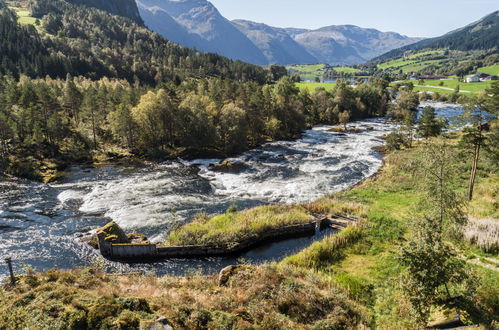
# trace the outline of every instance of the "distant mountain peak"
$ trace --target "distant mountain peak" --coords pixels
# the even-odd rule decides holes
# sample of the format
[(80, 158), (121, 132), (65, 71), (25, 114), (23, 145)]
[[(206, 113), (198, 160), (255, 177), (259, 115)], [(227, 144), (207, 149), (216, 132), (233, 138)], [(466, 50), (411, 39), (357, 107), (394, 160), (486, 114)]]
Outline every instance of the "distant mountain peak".
[[(358, 64), (391, 50), (421, 40), (407, 37), (393, 32), (383, 32), (373, 29), (366, 29), (353, 25), (332, 25), (315, 30), (291, 28), (279, 28), (260, 23), (242, 19), (235, 20), (231, 22), (224, 18), (213, 4), (206, 0), (137, 0), (141, 5), (141, 13), (145, 22), (150, 28), (175, 42), (205, 51), (215, 52), (233, 59), (238, 59), (256, 64), (302, 64), (315, 63), (346, 64)], [(179, 25), (172, 24), (171, 18)]]

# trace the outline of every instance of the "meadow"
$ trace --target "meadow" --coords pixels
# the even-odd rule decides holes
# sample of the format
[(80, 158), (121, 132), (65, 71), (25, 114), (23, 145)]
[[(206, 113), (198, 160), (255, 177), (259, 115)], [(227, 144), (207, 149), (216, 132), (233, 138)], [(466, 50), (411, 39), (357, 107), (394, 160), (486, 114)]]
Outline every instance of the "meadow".
[(307, 82), (300, 82), (295, 85), (301, 89), (306, 89), (310, 92), (312, 92), (319, 88), (323, 88), (327, 91), (329, 91), (333, 90), (336, 85), (335, 83), (325, 83)]
[(489, 67), (484, 67), (477, 69), (477, 72), (484, 73), (491, 75), (499, 75), (499, 64), (495, 64), (497, 65), (487, 66)]
[[(415, 85), (414, 90), (416, 91), (437, 92), (441, 94), (451, 94), (455, 92), (455, 88), (459, 85), (459, 92), (463, 94), (476, 93), (482, 92), (491, 87), (493, 81), (478, 82), (470, 83), (463, 82), (456, 78), (451, 79), (437, 80), (424, 80), (423, 84), (416, 80), (402, 82), (405, 83), (411, 82)], [(401, 82), (391, 83), (392, 86)]]

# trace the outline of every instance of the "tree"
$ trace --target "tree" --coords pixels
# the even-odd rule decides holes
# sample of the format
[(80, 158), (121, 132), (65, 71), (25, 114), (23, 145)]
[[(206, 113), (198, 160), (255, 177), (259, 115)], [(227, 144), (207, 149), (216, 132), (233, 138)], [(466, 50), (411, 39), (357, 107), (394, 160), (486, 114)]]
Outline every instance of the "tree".
[(132, 114), (132, 109), (131, 105), (125, 103), (117, 105), (115, 110), (109, 114), (109, 119), (112, 131), (116, 137), (125, 142), (128, 148), (133, 148), (136, 136), (136, 124), (133, 119)]
[(435, 114), (435, 110), (432, 106), (428, 106), (423, 109), (421, 116), (418, 121), (418, 126), (416, 130), (418, 135), (422, 137), (427, 139), (431, 137), (437, 136), (441, 134), (442, 130), (447, 124), (445, 120), (438, 119)]
[(83, 97), (82, 93), (80, 91), (74, 82), (73, 78), (69, 73), (66, 79), (66, 83), (63, 92), (63, 108), (66, 110), (68, 117), (73, 119), (75, 126), (79, 125), (80, 115), (80, 109)]
[(347, 128), (347, 123), (348, 123), (350, 119), (350, 115), (348, 111), (344, 111), (340, 113), (338, 119), (340, 124), (344, 125), (344, 129), (346, 132)]
[(463, 130), (462, 145), (466, 145), (467, 149), (471, 149), (472, 161), (472, 166), (470, 176), (468, 194), (468, 198), (471, 202), (473, 195), (481, 149), (487, 138), (484, 132), (486, 127), (485, 123), (487, 114), (492, 114), (497, 116), (498, 108), (496, 108), (496, 102), (497, 95), (493, 94), (487, 97), (480, 96), (467, 98), (464, 105), (465, 111), (464, 117), (465, 121), (471, 125)]
[(453, 192), (452, 185), (454, 174), (453, 164), (457, 161), (452, 159), (453, 155), (450, 151), (451, 147), (442, 142), (438, 141), (429, 144), (423, 149), (416, 164), (418, 181), (424, 189), (425, 193), (419, 204), (423, 216), (413, 221), (414, 227), (414, 233), (401, 251), (400, 261), (406, 268), (403, 274), (403, 287), (414, 309), (416, 318), (421, 325), (426, 325), (431, 307), (435, 304), (445, 304), (452, 300), (451, 285), (457, 285), (467, 280), (469, 276), (465, 261), (458, 258), (456, 253), (446, 240), (455, 236), (466, 223), (467, 219), (463, 211), (463, 201)]
[(96, 92), (95, 88), (91, 87), (85, 92), (82, 103), (83, 112), (90, 117), (92, 134), (93, 146), (94, 150), (97, 150), (97, 132), (96, 113), (97, 107), (96, 96), (97, 92)]
[(414, 126), (416, 118), (417, 113), (417, 109), (419, 105), (419, 100), (418, 95), (414, 93), (409, 91), (401, 91), (399, 96), (390, 111), (390, 115), (391, 115), (397, 120), (403, 123), (404, 125), (403, 127), (406, 132), (407, 136), (408, 146), (412, 148), (412, 144), (414, 132)]
[(226, 154), (233, 154), (244, 150), (247, 144), (247, 124), (244, 111), (233, 103), (228, 103), (221, 109), (219, 121), (219, 130), (218, 128), (221, 143)]
[[(138, 105), (132, 109), (132, 118), (137, 123), (141, 140), (146, 148), (158, 149), (164, 151), (168, 147), (173, 145), (174, 127), (174, 121), (175, 107), (171, 99), (165, 90), (161, 89), (156, 93), (151, 91), (142, 96)], [(126, 109), (121, 110), (126, 112)]]

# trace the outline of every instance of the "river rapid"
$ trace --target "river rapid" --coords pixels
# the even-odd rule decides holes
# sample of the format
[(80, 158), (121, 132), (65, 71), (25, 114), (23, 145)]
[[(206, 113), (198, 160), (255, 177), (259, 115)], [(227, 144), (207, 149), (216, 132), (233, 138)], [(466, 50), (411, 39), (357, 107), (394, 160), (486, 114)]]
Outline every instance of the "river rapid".
[[(153, 241), (161, 242), (173, 227), (191, 220), (196, 213), (202, 212), (212, 214), (223, 212), (233, 204), (240, 209), (268, 203), (297, 203), (310, 201), (348, 188), (376, 173), (382, 164), (382, 157), (373, 148), (384, 145), (382, 137), (395, 128), (394, 124), (385, 122), (385, 119), (371, 119), (348, 124), (349, 128), (359, 129), (358, 133), (339, 134), (331, 130), (332, 126), (319, 126), (304, 132), (299, 140), (268, 143), (229, 160), (242, 165), (237, 173), (214, 172), (208, 166), (221, 160), (170, 161), (155, 165), (139, 166), (108, 165), (95, 168), (79, 166), (69, 168), (63, 181), (57, 184), (44, 184), (13, 178), (0, 178), (0, 256), (11, 256), (17, 273), (27, 266), (39, 270), (54, 268), (70, 268), (76, 266), (99, 265), (110, 271), (148, 271), (160, 274), (182, 274), (189, 270), (216, 271), (227, 265), (242, 261), (260, 262), (281, 259), (300, 250), (329, 233), (320, 231), (315, 237), (296, 239), (267, 245), (249, 252), (238, 258), (216, 258), (185, 260), (168, 260), (154, 263), (132, 264), (113, 262), (103, 259), (98, 252), (81, 242), (81, 238), (111, 220), (117, 221), (127, 232), (137, 231), (144, 233)], [(432, 103), (439, 116), (451, 118), (461, 113), (461, 109), (455, 105)], [(8, 269), (0, 264), (0, 277), (6, 275)]]

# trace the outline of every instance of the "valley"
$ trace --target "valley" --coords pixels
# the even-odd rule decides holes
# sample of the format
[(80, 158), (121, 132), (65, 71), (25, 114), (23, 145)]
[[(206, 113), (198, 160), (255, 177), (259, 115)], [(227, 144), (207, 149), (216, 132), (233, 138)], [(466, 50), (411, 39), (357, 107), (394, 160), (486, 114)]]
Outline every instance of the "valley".
[[(486, 3), (472, 8), (446, 0), (447, 10), (421, 13), (417, 3), (394, 3), (390, 6), (362, 0), (357, 4), (323, 2), (328, 9), (305, 18), (309, 4), (268, 2), (243, 3), (199, 0), (0, 0), (0, 255), (0, 325), (0, 330), (37, 329), (412, 329), (470, 327), (487, 330), (498, 328), (499, 244), (499, 128), (498, 11)], [(408, 37), (391, 29), (418, 36), (426, 30), (430, 38)], [(444, 34), (444, 28), (463, 26)]]

